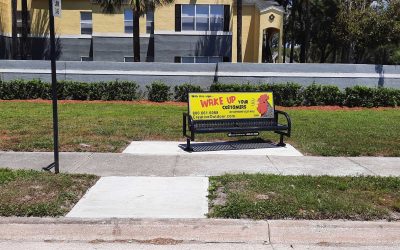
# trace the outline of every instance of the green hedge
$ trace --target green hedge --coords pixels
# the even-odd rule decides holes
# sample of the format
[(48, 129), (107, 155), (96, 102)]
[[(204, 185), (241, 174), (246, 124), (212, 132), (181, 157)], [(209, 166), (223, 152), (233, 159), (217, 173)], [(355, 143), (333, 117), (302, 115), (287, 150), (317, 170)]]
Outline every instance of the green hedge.
[[(147, 97), (150, 101), (163, 102), (173, 99), (176, 101), (187, 102), (187, 92), (199, 92), (203, 91), (222, 92), (273, 91), (274, 95), (275, 104), (282, 106), (301, 106), (334, 105), (354, 107), (397, 107), (400, 103), (400, 89), (382, 88), (373, 88), (362, 86), (349, 87), (342, 90), (336, 86), (326, 85), (312, 84), (306, 87), (296, 83), (272, 84), (226, 84), (216, 83), (211, 85), (209, 89), (203, 89), (198, 85), (184, 84), (175, 86), (172, 94), (170, 86), (160, 81), (156, 81), (146, 87), (147, 91)], [(69, 81), (60, 81), (58, 84), (58, 99), (87, 100), (135, 100), (140, 98), (139, 86), (135, 82), (119, 81), (89, 83)], [(37, 80), (23, 81), (25, 80), (13, 80), (15, 81), (0, 82), (0, 99), (6, 100), (19, 99), (51, 99), (51, 84)]]
[(176, 101), (183, 102), (187, 102), (188, 100), (188, 93), (191, 92), (201, 92), (204, 90), (200, 87), (202, 86), (193, 85), (186, 83), (184, 84), (175, 86), (174, 89), (174, 98)]
[(164, 102), (170, 100), (171, 95), (173, 95), (170, 92), (171, 87), (164, 83), (160, 81), (156, 81), (151, 84), (146, 86), (147, 90), (147, 96), (149, 101), (160, 102)]
[(230, 91), (234, 92), (247, 91), (274, 91), (274, 96), (275, 104), (282, 106), (299, 106), (303, 105), (307, 106), (330, 105), (334, 105), (354, 107), (397, 107), (400, 103), (400, 89), (382, 88), (373, 88), (362, 86), (349, 87), (344, 90), (340, 90), (337, 86), (327, 85), (312, 84), (306, 87), (300, 85), (295, 83), (277, 84), (226, 84), (216, 83), (210, 86), (210, 91), (219, 92), (226, 92)]
[[(57, 88), (58, 94), (58, 99), (65, 100), (134, 100), (139, 99), (138, 85), (135, 82), (121, 81), (89, 83), (68, 81), (60, 81)], [(16, 80), (8, 82), (0, 82), (0, 99), (8, 100), (17, 99), (51, 99), (51, 84), (37, 80), (24, 81), (22, 80)]]

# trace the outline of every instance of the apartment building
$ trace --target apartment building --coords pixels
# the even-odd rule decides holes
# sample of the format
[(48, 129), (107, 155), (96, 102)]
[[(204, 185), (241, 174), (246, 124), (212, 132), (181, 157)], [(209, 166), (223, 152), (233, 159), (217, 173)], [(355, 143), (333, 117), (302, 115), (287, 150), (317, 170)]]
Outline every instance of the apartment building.
[[(172, 4), (158, 8), (140, 17), (140, 41), (141, 61), (152, 62), (199, 63), (230, 62), (237, 62), (237, 20), (236, 1), (230, 0), (177, 0)], [(62, 11), (60, 17), (55, 17), (55, 26), (58, 60), (71, 61), (106, 61), (129, 62), (133, 61), (133, 15), (129, 5), (125, 5), (113, 14), (104, 14), (100, 6), (92, 0), (62, 0)], [(48, 43), (49, 22), (48, 11), (48, 0), (27, 0), (28, 36), (23, 36), (22, 21), (22, 7), (21, 0), (16, 0), (16, 7), (13, 0), (0, 0), (0, 59), (6, 59), (21, 58), (21, 48), (29, 60), (38, 60), (47, 59), (49, 54)], [(281, 62), (282, 49), (283, 9), (277, 2), (266, 0), (243, 0), (242, 21), (242, 54), (243, 62), (261, 63), (274, 61)]]

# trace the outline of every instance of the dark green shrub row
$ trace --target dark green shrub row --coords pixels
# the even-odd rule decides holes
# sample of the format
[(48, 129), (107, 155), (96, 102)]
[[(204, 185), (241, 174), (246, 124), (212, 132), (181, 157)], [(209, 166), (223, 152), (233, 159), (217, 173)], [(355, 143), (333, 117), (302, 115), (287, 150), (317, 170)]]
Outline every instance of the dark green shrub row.
[[(162, 102), (166, 101), (171, 100), (172, 93), (169, 91), (171, 91), (171, 87), (164, 83), (159, 81), (157, 81), (147, 86), (146, 85), (147, 91), (148, 100), (158, 102)], [(174, 100), (176, 101), (183, 102), (187, 102), (188, 98), (188, 93), (191, 92), (202, 92), (203, 90), (200, 86), (188, 84), (186, 83), (184, 84), (175, 86), (174, 89)]]
[[(209, 91), (216, 92), (267, 91), (274, 91), (274, 96), (275, 104), (282, 106), (297, 106), (304, 105), (308, 106), (327, 105), (336, 105), (354, 107), (371, 107), (388, 106), (395, 107), (400, 105), (400, 89), (380, 88), (372, 88), (361, 86), (349, 87), (341, 91), (337, 86), (313, 84), (305, 87), (295, 83), (275, 84), (227, 84), (215, 83), (210, 86)], [(138, 85), (134, 82), (120, 81), (89, 83), (66, 81), (60, 81), (58, 84), (58, 99), (86, 100), (135, 100), (141, 97)], [(26, 81), (20, 80), (6, 82), (0, 82), (0, 99), (10, 100), (13, 99), (51, 99), (51, 84), (37, 80)], [(187, 92), (199, 92), (207, 90), (196, 85), (188, 84), (184, 84), (174, 87), (174, 96), (171, 92), (171, 87), (160, 81), (156, 81), (146, 87), (147, 91), (147, 96), (150, 101), (163, 102), (173, 99), (176, 101), (187, 102)]]
[[(60, 81), (57, 88), (58, 94), (58, 99), (67, 100), (134, 100), (139, 99), (138, 85), (134, 82), (120, 81), (89, 83), (66, 81)], [(20, 80), (16, 80), (8, 82), (0, 82), (0, 99), (10, 100), (15, 99), (51, 99), (51, 84), (37, 80), (26, 81)]]
[(400, 105), (400, 89), (382, 88), (373, 88), (362, 86), (357, 86), (345, 88), (344, 90), (340, 90), (337, 86), (313, 84), (305, 87), (295, 83), (277, 84), (223, 84), (217, 83), (210, 86), (210, 91), (219, 92), (259, 91), (274, 91), (274, 96), (275, 104), (282, 106), (297, 106), (304, 105), (308, 106), (329, 105), (334, 105), (354, 107), (396, 107)]

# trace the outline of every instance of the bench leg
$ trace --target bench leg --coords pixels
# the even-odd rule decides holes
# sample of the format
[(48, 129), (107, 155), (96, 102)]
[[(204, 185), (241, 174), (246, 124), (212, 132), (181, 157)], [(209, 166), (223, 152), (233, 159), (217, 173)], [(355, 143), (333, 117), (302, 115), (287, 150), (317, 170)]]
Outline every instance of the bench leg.
[(281, 134), (280, 135), (280, 142), (276, 145), (280, 147), (284, 147), (287, 145), (284, 143), (283, 136), (285, 135)]
[(191, 146), (191, 139), (189, 138), (187, 138), (187, 145), (185, 149), (186, 151), (191, 152), (193, 151), (193, 148)]

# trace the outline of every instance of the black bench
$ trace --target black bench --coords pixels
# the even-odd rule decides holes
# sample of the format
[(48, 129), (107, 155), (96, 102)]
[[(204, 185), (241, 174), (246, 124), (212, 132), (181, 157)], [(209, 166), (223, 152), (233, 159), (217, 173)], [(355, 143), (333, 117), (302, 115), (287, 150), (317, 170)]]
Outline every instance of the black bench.
[[(227, 135), (240, 136), (247, 136), (258, 135), (262, 131), (272, 131), (275, 133), (280, 135), (280, 142), (276, 145), (282, 147), (286, 146), (283, 139), (284, 136), (290, 137), (291, 133), (291, 120), (288, 114), (285, 112), (277, 110), (273, 107), (273, 118), (264, 118), (264, 117), (244, 119), (225, 119), (203, 120), (194, 120), (190, 114), (190, 101), (189, 99), (188, 109), (188, 113), (183, 113), (183, 136), (187, 138), (187, 145), (185, 150), (192, 151), (191, 142), (195, 140), (195, 134), (214, 133), (230, 133)], [(286, 121), (285, 125), (278, 122), (280, 115), (284, 117)]]

